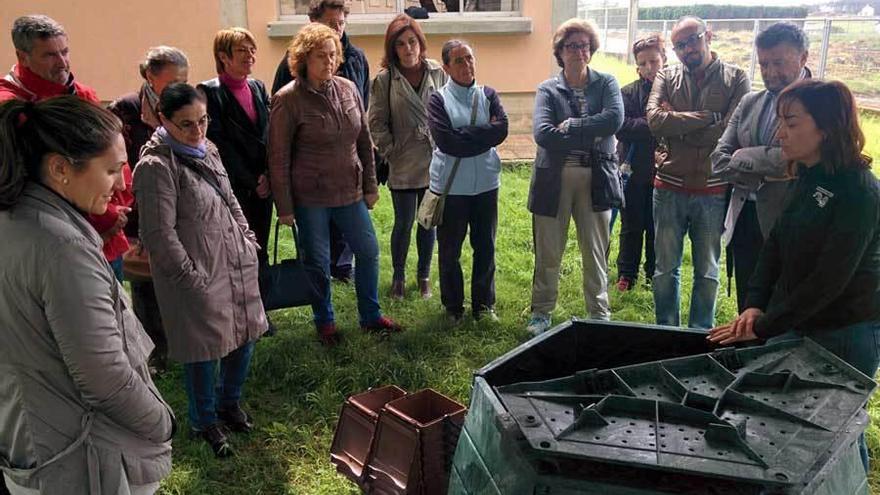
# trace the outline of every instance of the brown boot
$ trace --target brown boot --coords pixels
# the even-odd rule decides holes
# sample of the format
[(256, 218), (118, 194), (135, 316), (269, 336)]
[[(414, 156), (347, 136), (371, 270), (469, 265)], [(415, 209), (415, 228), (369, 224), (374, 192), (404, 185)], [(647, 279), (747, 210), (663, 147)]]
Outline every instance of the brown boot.
[(421, 299), (430, 299), (432, 296), (431, 285), (430, 278), (418, 279), (418, 283)]
[(390, 296), (392, 300), (400, 301), (404, 299), (405, 293), (405, 281), (401, 280), (394, 280), (391, 285)]

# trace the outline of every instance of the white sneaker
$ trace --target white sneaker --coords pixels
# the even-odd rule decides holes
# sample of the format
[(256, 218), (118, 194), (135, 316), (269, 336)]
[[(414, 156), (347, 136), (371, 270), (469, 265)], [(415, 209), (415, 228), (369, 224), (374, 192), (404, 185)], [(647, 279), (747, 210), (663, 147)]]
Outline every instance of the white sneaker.
[(527, 332), (533, 336), (538, 336), (550, 328), (551, 324), (551, 320), (550, 315), (538, 313), (533, 313), (529, 322), (526, 328)]

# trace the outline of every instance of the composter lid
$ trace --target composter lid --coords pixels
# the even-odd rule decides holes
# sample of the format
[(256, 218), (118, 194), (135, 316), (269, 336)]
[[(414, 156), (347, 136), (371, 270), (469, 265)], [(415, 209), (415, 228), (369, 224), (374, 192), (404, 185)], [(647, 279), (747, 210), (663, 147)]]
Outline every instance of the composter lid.
[(743, 349), (722, 349), (717, 352), (603, 370), (585, 370), (564, 378), (535, 382), (524, 382), (495, 388), (497, 394), (538, 456), (571, 458), (775, 485), (807, 483), (826, 451), (846, 439), (854, 440), (863, 430), (865, 422), (853, 421), (877, 385), (869, 378), (808, 338)]

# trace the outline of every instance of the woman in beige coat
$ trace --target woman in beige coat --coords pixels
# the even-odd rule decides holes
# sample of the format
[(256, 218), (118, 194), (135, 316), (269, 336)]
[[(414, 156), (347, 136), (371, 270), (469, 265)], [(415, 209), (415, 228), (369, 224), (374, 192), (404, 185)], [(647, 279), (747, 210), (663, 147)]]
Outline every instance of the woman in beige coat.
[(252, 427), (251, 418), (240, 408), (240, 399), (255, 341), (267, 330), (267, 322), (259, 292), (256, 241), (234, 196), (216, 147), (205, 138), (208, 119), (204, 97), (188, 84), (171, 84), (162, 92), (159, 105), (161, 126), (142, 150), (134, 179), (134, 190), (140, 211), (140, 238), (150, 253), (152, 273), (161, 315), (167, 331), (169, 357), (183, 363), (192, 432), (208, 441), (218, 458), (232, 454), (224, 429), (248, 432)]
[(12, 100), (0, 106), (0, 265), (0, 466), (12, 495), (53, 494), (153, 494), (171, 468), (171, 446), (174, 424), (171, 408), (162, 400), (148, 373), (147, 359), (154, 346), (131, 311), (131, 305), (103, 255), (101, 238), (88, 222), (87, 214), (103, 214), (114, 192), (124, 188), (122, 172), (126, 154), (120, 121), (110, 112), (70, 95), (34, 103)]
[[(447, 82), (448, 77), (438, 62), (426, 58), (426, 40), (418, 23), (408, 15), (402, 14), (393, 19), (386, 30), (385, 43), (385, 55), (381, 64), (383, 68), (373, 81), (370, 93), (369, 125), (371, 133), (381, 156), (389, 163), (388, 187), (391, 191), (395, 217), (390, 243), (393, 269), (391, 298), (399, 300), (405, 297), (405, 269), (413, 225), (419, 204), (428, 186), (433, 145), (427, 122), (428, 118), (427, 103), (432, 93)], [(421, 298), (431, 297), (431, 287), (429, 278), (435, 238), (435, 230), (418, 227), (416, 237), (418, 254), (417, 277)]]

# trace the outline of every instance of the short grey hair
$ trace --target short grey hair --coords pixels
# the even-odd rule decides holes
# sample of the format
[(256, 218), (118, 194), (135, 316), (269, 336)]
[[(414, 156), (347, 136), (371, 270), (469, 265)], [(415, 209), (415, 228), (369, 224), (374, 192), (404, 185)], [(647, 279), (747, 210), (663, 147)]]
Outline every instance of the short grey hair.
[(162, 45), (160, 46), (152, 47), (148, 50), (144, 61), (140, 64), (139, 69), (142, 78), (146, 79), (148, 70), (152, 74), (157, 74), (168, 65), (173, 65), (179, 68), (188, 68), (188, 58), (182, 51), (174, 47)]
[(444, 65), (449, 65), (451, 61), (451, 52), (453, 49), (465, 46), (469, 48), (473, 51), (473, 48), (468, 41), (460, 39), (452, 39), (445, 42), (441, 50), (441, 58)]
[(11, 34), (14, 47), (20, 51), (28, 54), (32, 51), (35, 39), (41, 39), (43, 40), (60, 36), (68, 36), (63, 26), (53, 19), (44, 15), (27, 15), (18, 18), (14, 21)]

